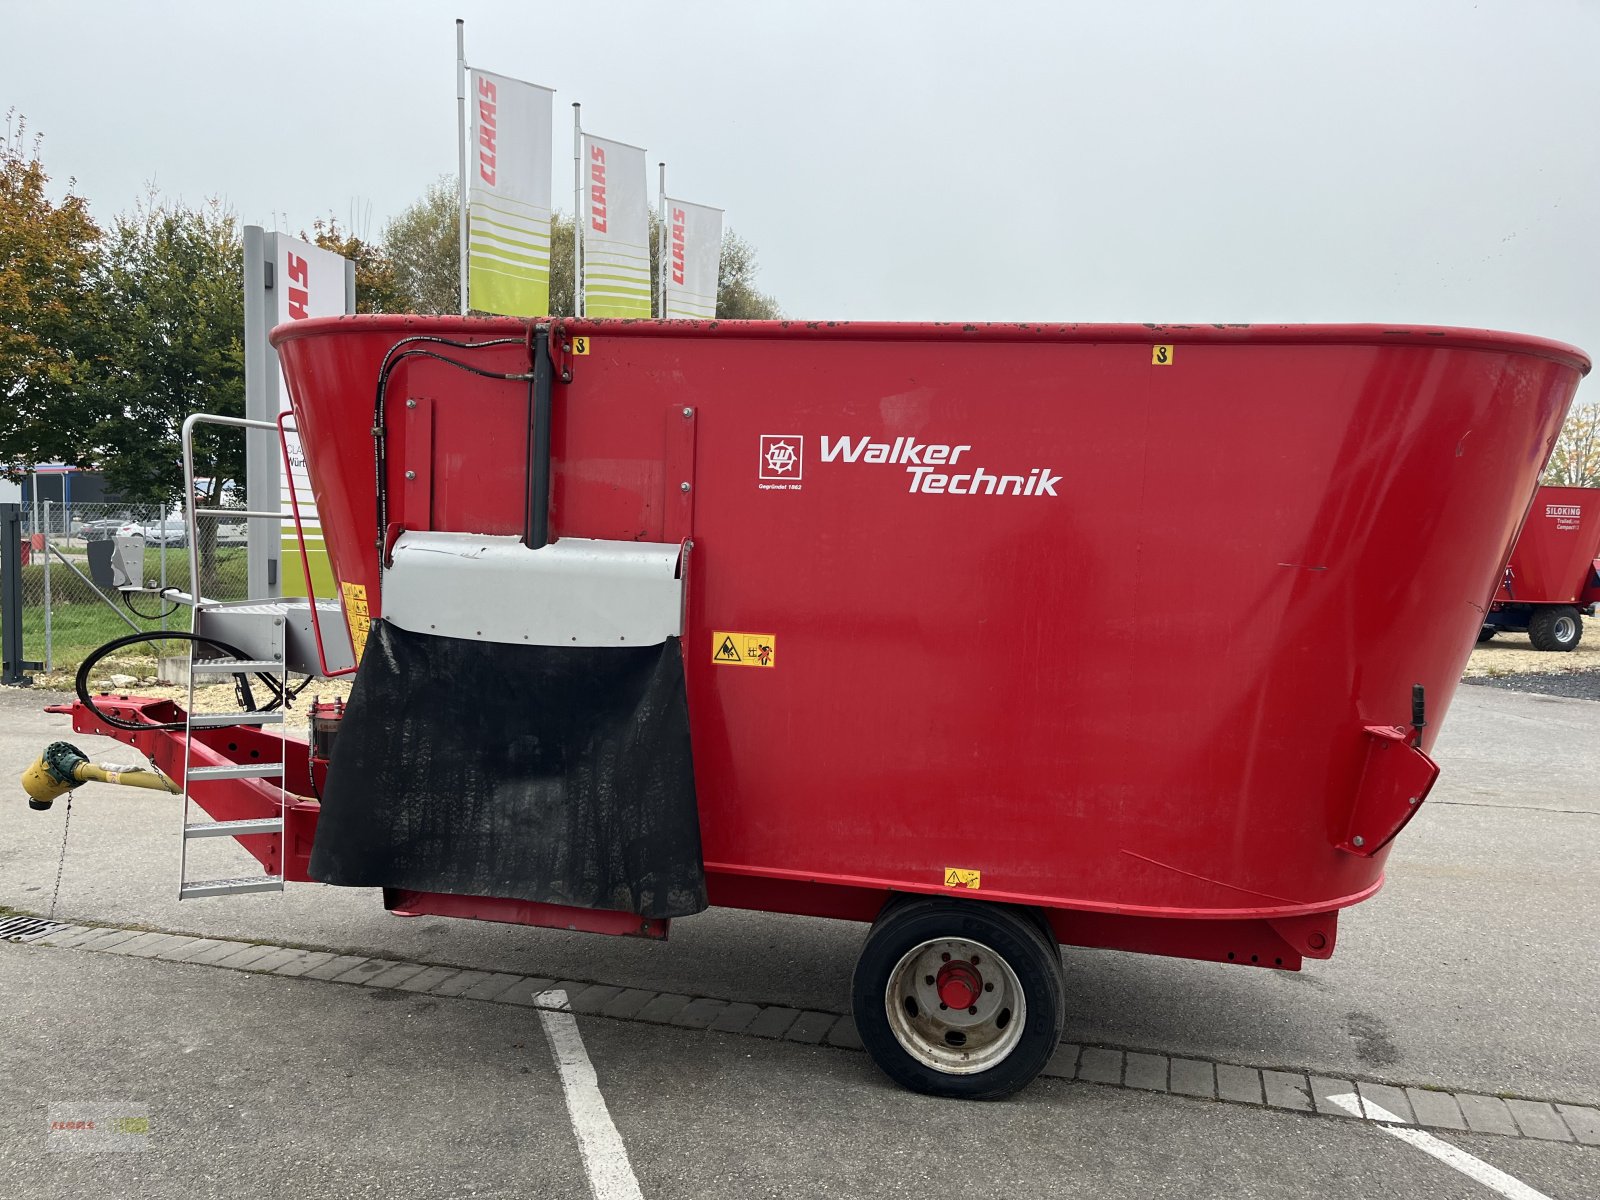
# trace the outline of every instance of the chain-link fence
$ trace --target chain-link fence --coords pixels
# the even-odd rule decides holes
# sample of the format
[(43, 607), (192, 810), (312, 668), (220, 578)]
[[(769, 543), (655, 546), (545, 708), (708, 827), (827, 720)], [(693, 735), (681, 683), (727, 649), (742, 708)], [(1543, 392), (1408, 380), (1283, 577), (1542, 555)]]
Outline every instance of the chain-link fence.
[[(139, 532), (145, 537), (144, 574), (148, 586), (192, 593), (187, 529), (181, 511), (157, 506), (41, 503), (24, 506), (21, 554), (22, 621), (24, 658), (42, 663), (45, 677), (72, 675), (87, 656), (104, 643), (131, 633), (189, 629), (190, 611), (148, 592), (127, 598), (113, 586), (111, 560), (117, 534)], [(234, 600), (247, 598), (246, 520), (202, 516), (197, 533), (203, 596), (213, 599)], [(174, 644), (132, 648), (105, 663), (102, 669), (146, 681), (157, 675), (159, 656), (187, 652)]]

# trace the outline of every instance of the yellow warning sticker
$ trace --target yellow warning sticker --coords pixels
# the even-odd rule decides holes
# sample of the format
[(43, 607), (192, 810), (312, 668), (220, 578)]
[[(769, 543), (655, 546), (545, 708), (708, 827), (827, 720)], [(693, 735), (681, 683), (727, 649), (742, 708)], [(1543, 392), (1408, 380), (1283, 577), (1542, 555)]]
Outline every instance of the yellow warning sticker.
[(981, 886), (981, 874), (980, 870), (949, 867), (944, 871), (944, 883), (946, 887), (961, 888), (972, 890), (979, 890)]
[(712, 650), (712, 660), (714, 664), (772, 668), (775, 664), (775, 638), (773, 634), (759, 633), (716, 631), (713, 635)]
[(1152, 365), (1172, 365), (1174, 353), (1174, 345), (1157, 345), (1152, 347)]
[(586, 356), (590, 354), (590, 338), (585, 335), (576, 335), (571, 338), (571, 353), (575, 356)]
[(363, 656), (370, 628), (370, 618), (365, 585), (341, 582), (341, 587), (355, 658), (358, 664)]

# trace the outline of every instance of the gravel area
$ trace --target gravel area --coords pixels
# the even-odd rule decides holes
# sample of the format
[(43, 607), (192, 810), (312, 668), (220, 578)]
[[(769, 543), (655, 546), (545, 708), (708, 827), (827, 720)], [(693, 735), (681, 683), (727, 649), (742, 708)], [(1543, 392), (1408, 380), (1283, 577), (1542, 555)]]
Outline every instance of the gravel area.
[(1600, 671), (1600, 617), (1584, 617), (1584, 633), (1578, 646), (1570, 652), (1546, 652), (1534, 650), (1525, 633), (1501, 633), (1475, 649), (1463, 674), (1465, 679), (1477, 681), (1484, 677), (1504, 677), (1528, 675), (1559, 675), (1573, 672)]

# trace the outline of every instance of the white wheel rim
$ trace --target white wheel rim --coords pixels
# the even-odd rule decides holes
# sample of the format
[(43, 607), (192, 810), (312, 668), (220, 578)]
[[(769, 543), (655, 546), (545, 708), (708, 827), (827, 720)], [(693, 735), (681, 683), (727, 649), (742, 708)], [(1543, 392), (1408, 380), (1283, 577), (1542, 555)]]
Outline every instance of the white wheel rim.
[(1554, 622), (1553, 632), (1557, 641), (1564, 643), (1572, 640), (1576, 629), (1576, 623), (1573, 618), (1563, 615)]
[[(889, 1027), (902, 1048), (921, 1064), (946, 1074), (970, 1075), (994, 1068), (1014, 1051), (1026, 1026), (1026, 1001), (1018, 976), (1004, 959), (984, 944), (966, 939), (938, 939), (921, 943), (904, 954), (889, 975), (884, 1000)], [(951, 1007), (940, 997), (970, 999), (965, 1007)]]

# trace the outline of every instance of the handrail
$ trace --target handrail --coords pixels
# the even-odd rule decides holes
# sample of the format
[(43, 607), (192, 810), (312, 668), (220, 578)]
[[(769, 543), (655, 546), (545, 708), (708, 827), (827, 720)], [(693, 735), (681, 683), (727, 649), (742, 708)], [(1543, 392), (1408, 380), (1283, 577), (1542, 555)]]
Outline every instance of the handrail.
[(184, 502), (191, 589), (197, 597), (200, 593), (197, 515), (211, 511), (196, 509), (193, 443), (193, 429), (200, 424), (213, 424), (233, 427), (271, 430), (275, 428), (273, 422), (200, 413), (193, 413), (184, 420), (181, 432), (185, 489)]
[[(321, 673), (326, 677), (332, 678), (355, 673), (359, 664), (336, 671), (328, 669), (318, 613), (318, 605), (312, 579), (294, 478), (288, 450), (286, 421), (294, 416), (292, 410), (285, 410), (279, 414), (276, 422), (293, 518), (299, 548), (303, 576)], [(342, 593), (337, 597), (341, 613), (348, 629), (349, 621)]]

